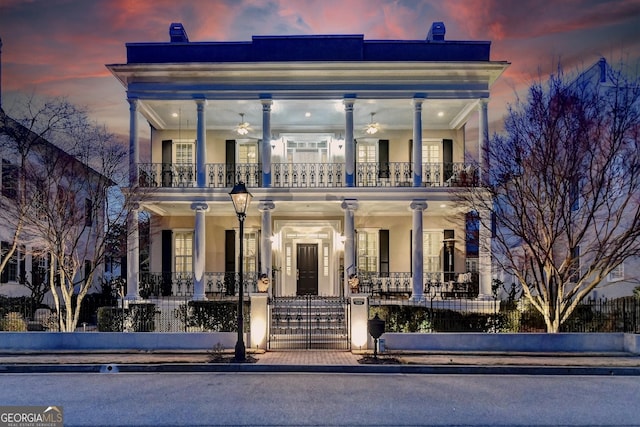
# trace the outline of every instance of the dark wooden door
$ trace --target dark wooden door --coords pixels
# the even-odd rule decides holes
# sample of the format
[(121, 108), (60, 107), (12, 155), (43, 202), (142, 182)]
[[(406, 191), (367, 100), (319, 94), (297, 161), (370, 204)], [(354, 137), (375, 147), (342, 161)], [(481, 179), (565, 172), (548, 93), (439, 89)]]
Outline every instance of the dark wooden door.
[(298, 271), (297, 280), (297, 295), (318, 295), (318, 244), (297, 244), (297, 267)]

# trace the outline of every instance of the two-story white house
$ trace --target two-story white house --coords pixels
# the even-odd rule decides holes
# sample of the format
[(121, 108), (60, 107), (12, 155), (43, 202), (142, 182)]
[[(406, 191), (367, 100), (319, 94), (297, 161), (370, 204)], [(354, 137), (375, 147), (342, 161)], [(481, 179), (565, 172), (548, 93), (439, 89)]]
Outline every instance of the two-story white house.
[[(202, 300), (218, 294), (233, 294), (234, 275), (241, 259), (249, 292), (260, 274), (272, 278), (269, 293), (275, 296), (317, 295), (344, 296), (357, 291), (422, 301), (438, 285), (441, 292), (462, 273), (474, 272), (474, 283), (463, 292), (447, 289), (446, 298), (483, 299), (491, 294), (491, 255), (478, 240), (491, 237), (478, 225), (477, 214), (459, 207), (454, 193), (461, 188), (480, 183), (478, 154), (488, 139), (488, 104), (491, 88), (510, 63), (490, 59), (490, 41), (447, 41), (444, 24), (436, 21), (422, 40), (368, 40), (362, 35), (254, 36), (250, 41), (218, 42), (190, 41), (182, 24), (170, 24), (170, 41), (157, 43), (126, 43), (127, 63), (106, 65), (124, 87), (130, 108), (130, 190), (143, 194), (132, 218), (141, 210), (151, 213), (150, 272), (140, 272), (137, 221), (130, 221), (127, 269), (128, 299), (138, 299), (140, 295), (179, 296)], [(244, 225), (244, 254), (239, 257), (239, 224), (228, 192), (237, 182), (244, 182), (253, 197)], [(149, 125), (150, 144), (142, 143), (141, 132)], [(467, 138), (465, 127), (477, 128), (479, 137)]]

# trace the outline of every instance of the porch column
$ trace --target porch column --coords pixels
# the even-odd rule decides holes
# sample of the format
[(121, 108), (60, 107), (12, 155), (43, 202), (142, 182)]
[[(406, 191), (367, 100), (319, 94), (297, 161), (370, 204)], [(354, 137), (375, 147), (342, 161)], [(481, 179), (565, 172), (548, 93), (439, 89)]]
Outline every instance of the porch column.
[(418, 187), (422, 186), (422, 106), (424, 99), (420, 97), (414, 97), (413, 100), (414, 109), (413, 132), (413, 149), (412, 153), (413, 161), (412, 170), (413, 168), (413, 186)]
[(205, 214), (209, 208), (207, 203), (199, 202), (191, 203), (191, 209), (195, 211), (194, 241), (193, 244), (193, 265), (194, 285), (193, 300), (206, 300), (204, 287), (205, 281), (204, 275), (206, 258), (205, 255), (206, 250), (205, 227)]
[(129, 150), (129, 187), (132, 189), (137, 187), (139, 183), (138, 175), (139, 176), (138, 166), (139, 162), (139, 148), (138, 125), (138, 113), (137, 109), (138, 103), (138, 98), (128, 98), (130, 113), (130, 127)]
[(266, 188), (271, 187), (271, 150), (272, 152), (271, 143), (271, 129), (270, 120), (272, 100), (270, 99), (261, 99), (262, 109), (262, 126), (263, 130), (262, 135), (262, 147), (261, 151), (262, 173), (262, 186)]
[(355, 187), (355, 152), (354, 129), (354, 120), (353, 115), (355, 99), (354, 97), (344, 97), (343, 102), (345, 109), (345, 182), (347, 187)]
[(134, 204), (129, 211), (127, 217), (127, 291), (126, 300), (136, 300), (140, 299), (139, 292), (139, 208), (139, 204)]
[(412, 228), (413, 232), (412, 251), (412, 294), (409, 301), (420, 302), (424, 301), (423, 266), (423, 212), (427, 207), (426, 201), (422, 200), (413, 200), (409, 207), (413, 210), (413, 215)]
[(344, 220), (344, 233), (345, 237), (344, 248), (344, 295), (348, 295), (349, 293), (348, 279), (351, 274), (356, 274), (357, 272), (355, 254), (355, 228), (354, 213), (358, 206), (357, 200), (353, 199), (345, 199), (341, 206), (345, 213)]
[(197, 109), (197, 130), (196, 153), (196, 172), (197, 186), (200, 188), (205, 188), (207, 184), (206, 157), (206, 122), (205, 107), (207, 103), (207, 99), (196, 99)]
[(478, 299), (484, 299), (488, 300), (492, 298), (492, 289), (491, 291), (493, 277), (492, 270), (492, 264), (491, 260), (492, 256), (491, 249), (491, 213), (489, 210), (485, 209), (478, 212), (481, 216), (479, 223), (479, 292)]
[(488, 182), (489, 174), (489, 159), (487, 151), (489, 138), (488, 119), (488, 99), (481, 99), (478, 104), (479, 110), (479, 151), (480, 173), (479, 180), (480, 178), (480, 183), (484, 184)]
[(270, 295), (273, 289), (272, 274), (272, 235), (271, 212), (275, 207), (274, 203), (270, 200), (261, 200), (258, 205), (258, 210), (262, 213), (261, 220), (261, 273), (266, 274), (271, 283), (269, 290)]

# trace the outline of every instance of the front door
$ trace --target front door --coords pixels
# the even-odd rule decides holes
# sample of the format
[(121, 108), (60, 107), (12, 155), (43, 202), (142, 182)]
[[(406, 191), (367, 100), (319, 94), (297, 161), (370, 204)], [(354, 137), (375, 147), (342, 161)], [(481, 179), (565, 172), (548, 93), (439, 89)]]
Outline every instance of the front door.
[(297, 295), (318, 295), (318, 244), (298, 244), (297, 247), (297, 260), (296, 258), (298, 272), (297, 277)]

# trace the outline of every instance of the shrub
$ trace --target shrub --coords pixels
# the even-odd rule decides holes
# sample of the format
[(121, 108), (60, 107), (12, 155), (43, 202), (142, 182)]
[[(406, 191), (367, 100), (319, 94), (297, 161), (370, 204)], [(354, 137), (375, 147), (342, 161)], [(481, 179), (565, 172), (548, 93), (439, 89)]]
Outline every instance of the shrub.
[[(188, 304), (188, 326), (197, 327), (205, 331), (209, 331), (228, 332), (237, 331), (237, 303), (230, 301), (213, 301), (206, 300), (202, 301), (190, 301)], [(245, 304), (243, 312), (244, 318), (244, 328), (247, 332), (249, 324), (247, 305)]]
[(103, 332), (118, 332), (122, 331), (123, 320), (123, 316), (122, 309), (117, 307), (99, 307), (97, 313), (97, 323), (98, 331)]
[(27, 331), (27, 324), (23, 317), (21, 313), (15, 312), (8, 312), (0, 322), (0, 330), (16, 332), (22, 332)]
[(153, 332), (155, 329), (155, 315), (156, 313), (155, 304), (151, 303), (133, 303), (129, 305), (129, 313), (131, 320), (132, 327), (134, 332)]

